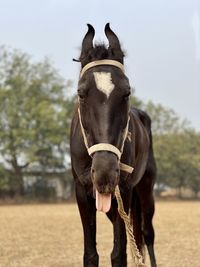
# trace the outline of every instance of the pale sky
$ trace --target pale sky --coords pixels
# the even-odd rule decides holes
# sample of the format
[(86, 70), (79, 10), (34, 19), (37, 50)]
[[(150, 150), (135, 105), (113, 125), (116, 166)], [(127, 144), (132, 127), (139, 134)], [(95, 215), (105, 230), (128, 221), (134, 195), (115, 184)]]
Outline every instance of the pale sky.
[(33, 60), (40, 60), (47, 56), (51, 58), (55, 66), (65, 78), (74, 80), (73, 92), (75, 92), (80, 67), (78, 63), (73, 63), (71, 59), (79, 56), (79, 50), (82, 39), (87, 30), (86, 23), (90, 23), (96, 28), (96, 41), (106, 41), (103, 31), (106, 22), (111, 22), (111, 27), (117, 34), (127, 55), (125, 62), (126, 70), (132, 86), (136, 88), (136, 95), (146, 101), (151, 99), (155, 102), (174, 109), (182, 118), (187, 118), (196, 129), (200, 131), (200, 0), (127, 0), (122, 1), (114, 0), (87, 0), (83, 1), (73, 0), (0, 0), (0, 45), (5, 45), (19, 49), (33, 56)]

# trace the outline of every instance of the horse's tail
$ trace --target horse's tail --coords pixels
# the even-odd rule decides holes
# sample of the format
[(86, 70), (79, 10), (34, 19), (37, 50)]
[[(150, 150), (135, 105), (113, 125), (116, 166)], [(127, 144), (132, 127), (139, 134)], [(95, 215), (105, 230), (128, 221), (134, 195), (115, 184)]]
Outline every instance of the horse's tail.
[(143, 254), (144, 244), (144, 242), (142, 230), (142, 217), (140, 200), (138, 196), (137, 192), (135, 188), (134, 187), (132, 193), (131, 208), (131, 212), (130, 214), (131, 218), (131, 222), (133, 226), (133, 232), (136, 242), (138, 248), (141, 254)]

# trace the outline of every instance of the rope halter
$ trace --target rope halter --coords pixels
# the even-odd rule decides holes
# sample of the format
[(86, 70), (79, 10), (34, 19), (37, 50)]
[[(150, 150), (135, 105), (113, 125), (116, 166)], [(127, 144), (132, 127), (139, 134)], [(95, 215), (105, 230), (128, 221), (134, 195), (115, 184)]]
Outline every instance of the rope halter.
[[(123, 136), (121, 148), (119, 149), (113, 145), (108, 143), (102, 143), (96, 144), (90, 147), (89, 146), (84, 127), (83, 127), (81, 115), (80, 108), (78, 108), (78, 113), (81, 130), (85, 145), (87, 149), (88, 153), (91, 157), (95, 152), (102, 151), (108, 151), (114, 153), (117, 157), (119, 161), (120, 168), (121, 170), (131, 174), (132, 173), (134, 168), (133, 167), (128, 165), (121, 162), (120, 163), (121, 156), (123, 152), (124, 146), (125, 141), (128, 135), (128, 132), (130, 117), (128, 117), (127, 123), (125, 128), (123, 132)], [(124, 67), (120, 62), (113, 60), (97, 60), (99, 61), (94, 61), (85, 65), (83, 69), (81, 70), (80, 77), (81, 78), (87, 70), (96, 66), (107, 65), (115, 66), (116, 67), (120, 69), (124, 72)]]

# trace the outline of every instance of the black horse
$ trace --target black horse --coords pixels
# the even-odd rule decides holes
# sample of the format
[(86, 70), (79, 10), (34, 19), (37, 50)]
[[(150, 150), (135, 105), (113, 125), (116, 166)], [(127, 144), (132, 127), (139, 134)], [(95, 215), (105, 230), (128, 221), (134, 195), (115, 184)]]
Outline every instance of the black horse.
[(109, 42), (109, 48), (102, 44), (93, 46), (94, 28), (88, 24), (88, 31), (83, 39), (80, 60), (82, 68), (78, 85), (78, 102), (74, 114), (71, 127), (71, 154), (72, 170), (75, 181), (76, 195), (84, 232), (84, 266), (91, 267), (98, 266), (99, 259), (96, 247), (96, 209), (104, 211), (113, 224), (114, 232), (114, 246), (111, 255), (112, 266), (119, 267), (127, 267), (126, 246), (127, 242), (125, 226), (117, 211), (117, 204), (114, 194), (116, 185), (119, 185), (126, 213), (130, 212), (134, 227), (134, 233), (138, 247), (142, 251), (144, 239), (147, 246), (152, 267), (157, 267), (154, 252), (154, 230), (152, 224), (154, 209), (153, 187), (156, 175), (156, 166), (154, 158), (152, 145), (151, 124), (149, 116), (144, 112), (135, 108), (130, 108), (129, 103), (130, 87), (128, 79), (125, 75), (123, 68), (124, 54), (121, 48), (118, 38), (107, 23), (105, 27), (105, 33)]

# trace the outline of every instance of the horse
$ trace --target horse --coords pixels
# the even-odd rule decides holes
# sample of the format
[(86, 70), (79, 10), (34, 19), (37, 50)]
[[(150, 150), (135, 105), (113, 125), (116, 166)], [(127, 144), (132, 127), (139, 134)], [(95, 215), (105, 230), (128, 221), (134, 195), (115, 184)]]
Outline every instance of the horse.
[(113, 267), (127, 267), (127, 256), (126, 249), (127, 241), (125, 225), (118, 212), (114, 189), (119, 186), (120, 191), (126, 213), (129, 213), (138, 249), (142, 251), (145, 242), (150, 257), (151, 267), (157, 267), (154, 249), (154, 229), (152, 223), (154, 212), (154, 203), (153, 188), (156, 177), (156, 165), (153, 152), (151, 125), (150, 117), (143, 111), (130, 106), (130, 100), (131, 88), (127, 77), (124, 72), (124, 54), (117, 36), (107, 23), (104, 30), (110, 46), (103, 44), (93, 44), (95, 31), (92, 25), (88, 24), (88, 31), (83, 39), (80, 57), (77, 61), (81, 62), (81, 70), (78, 85), (78, 100), (74, 112), (71, 125), (70, 144), (72, 172), (74, 177), (76, 197), (83, 228), (84, 238), (84, 246), (83, 267), (97, 267), (99, 263), (99, 257), (96, 247), (96, 210), (104, 212), (113, 224), (114, 245), (111, 254), (111, 263)]

